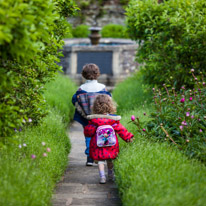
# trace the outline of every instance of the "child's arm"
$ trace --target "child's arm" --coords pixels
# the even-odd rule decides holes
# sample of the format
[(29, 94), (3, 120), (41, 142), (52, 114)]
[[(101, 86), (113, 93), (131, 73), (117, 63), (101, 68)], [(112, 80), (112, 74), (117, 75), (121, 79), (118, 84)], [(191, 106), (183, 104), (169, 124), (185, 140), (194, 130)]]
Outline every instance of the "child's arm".
[(93, 124), (88, 124), (88, 125), (84, 127), (84, 133), (85, 137), (91, 137), (95, 134), (96, 130), (96, 126), (92, 125)]
[(77, 103), (77, 94), (75, 93), (72, 98), (72, 102), (74, 106), (76, 101)]
[(77, 100), (78, 96), (77, 93), (75, 93), (72, 98), (72, 102), (76, 109), (80, 114), (82, 116), (86, 119), (86, 115), (80, 104), (78, 102), (78, 98)]
[(128, 132), (128, 131), (122, 124), (118, 123), (119, 124), (115, 124), (113, 127), (115, 131), (124, 141), (128, 142), (132, 142), (133, 140), (134, 135), (132, 133)]

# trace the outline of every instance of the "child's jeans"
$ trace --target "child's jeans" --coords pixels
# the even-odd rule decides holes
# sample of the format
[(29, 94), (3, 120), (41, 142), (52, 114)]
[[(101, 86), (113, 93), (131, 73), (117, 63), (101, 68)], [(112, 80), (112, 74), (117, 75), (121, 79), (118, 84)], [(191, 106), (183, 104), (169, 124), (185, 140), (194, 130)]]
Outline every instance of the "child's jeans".
[(85, 153), (87, 156), (88, 158), (89, 156), (89, 150), (91, 137), (85, 137), (86, 148)]

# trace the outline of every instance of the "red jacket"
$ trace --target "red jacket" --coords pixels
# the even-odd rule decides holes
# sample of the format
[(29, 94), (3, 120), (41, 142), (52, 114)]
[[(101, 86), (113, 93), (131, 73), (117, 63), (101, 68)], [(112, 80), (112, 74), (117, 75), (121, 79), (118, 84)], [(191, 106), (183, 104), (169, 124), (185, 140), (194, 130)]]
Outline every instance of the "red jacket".
[(90, 157), (95, 160), (99, 160), (114, 159), (118, 156), (119, 151), (119, 147), (118, 138), (116, 142), (116, 145), (107, 147), (98, 147), (96, 141), (96, 130), (98, 126), (105, 125), (111, 125), (114, 129), (115, 133), (119, 135), (123, 140), (127, 141), (133, 137), (134, 136), (133, 134), (128, 132), (126, 128), (122, 125), (121, 125), (119, 120), (122, 118), (120, 116), (106, 115), (90, 115), (86, 117), (91, 120), (89, 120), (89, 124), (84, 128), (84, 132), (85, 136), (90, 137), (91, 137), (90, 146)]

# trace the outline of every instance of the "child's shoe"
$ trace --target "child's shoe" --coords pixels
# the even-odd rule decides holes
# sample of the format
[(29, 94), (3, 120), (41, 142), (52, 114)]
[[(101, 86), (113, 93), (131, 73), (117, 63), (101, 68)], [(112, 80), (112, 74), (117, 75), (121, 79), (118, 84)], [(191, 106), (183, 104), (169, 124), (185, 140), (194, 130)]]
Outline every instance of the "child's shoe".
[(108, 174), (108, 180), (113, 181), (115, 181), (115, 175), (114, 174), (110, 174), (109, 176)]
[(87, 166), (93, 166), (93, 159), (89, 157), (87, 157), (86, 167)]
[(115, 181), (115, 177), (113, 169), (112, 170), (108, 170), (108, 180), (113, 181)]
[(99, 183), (101, 184), (105, 184), (106, 182), (106, 177), (100, 177), (100, 179)]

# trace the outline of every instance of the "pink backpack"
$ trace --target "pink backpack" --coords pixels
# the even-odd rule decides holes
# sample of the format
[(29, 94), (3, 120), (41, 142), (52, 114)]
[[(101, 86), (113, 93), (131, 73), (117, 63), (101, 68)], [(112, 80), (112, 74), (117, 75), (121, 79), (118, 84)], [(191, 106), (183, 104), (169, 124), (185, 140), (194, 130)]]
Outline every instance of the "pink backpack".
[(104, 126), (99, 126), (96, 131), (96, 136), (97, 146), (99, 147), (103, 147), (112, 146), (116, 144), (116, 138), (117, 138), (114, 130), (112, 126), (110, 125), (102, 125)]

